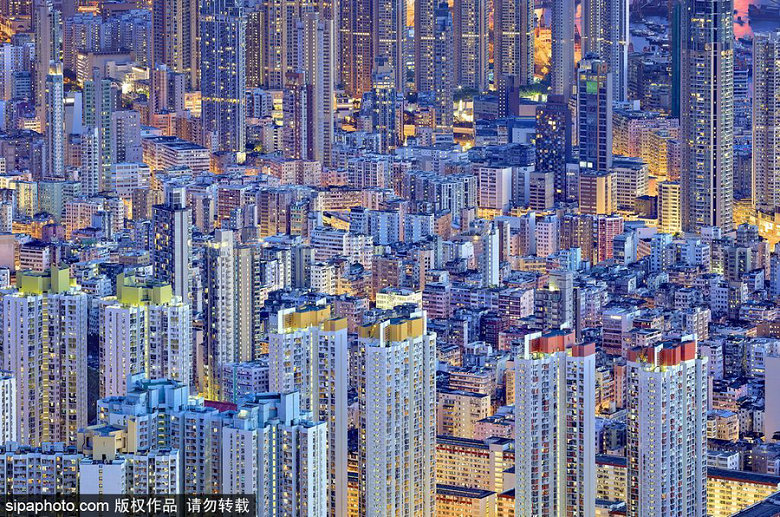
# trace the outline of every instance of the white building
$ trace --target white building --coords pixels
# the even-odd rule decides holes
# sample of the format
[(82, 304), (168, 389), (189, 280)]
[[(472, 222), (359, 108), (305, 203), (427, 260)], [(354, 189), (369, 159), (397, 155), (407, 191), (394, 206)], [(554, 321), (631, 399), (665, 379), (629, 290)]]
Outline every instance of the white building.
[(16, 381), (17, 436), (20, 443), (37, 446), (45, 442), (58, 442), (75, 443), (78, 429), (87, 424), (87, 342), (88, 296), (77, 287), (71, 285), (68, 269), (53, 268), (47, 273), (21, 273), (17, 275), (17, 289), (3, 296), (3, 341), (5, 352), (0, 368), (14, 373)]
[(479, 208), (496, 210), (501, 211), (508, 209), (510, 206), (512, 195), (512, 167), (498, 167), (480, 166), (475, 168), (474, 173), (478, 179), (478, 204)]
[(482, 249), (479, 258), (479, 269), (483, 287), (493, 287), (499, 285), (501, 281), (500, 273), (499, 236), (497, 231), (495, 225), (491, 224), (488, 230), (481, 235), (481, 239)]
[(327, 433), (326, 423), (309, 421), (307, 413), (301, 411), (298, 392), (286, 394), (271, 393), (252, 396), (244, 401), (228, 426), (223, 429), (221, 440), (222, 476), (220, 492), (230, 494), (253, 493), (257, 496), (258, 515), (272, 516), (301, 515), (316, 517), (328, 516)]
[(101, 396), (119, 396), (125, 394), (126, 380), (129, 375), (144, 372), (150, 378), (167, 378), (189, 385), (191, 381), (192, 361), (191, 307), (173, 294), (170, 284), (153, 284), (137, 283), (134, 279), (119, 275), (117, 279), (117, 296), (103, 299), (100, 311), (100, 356)]
[(528, 336), (515, 358), (515, 407), (516, 451), (515, 456), (516, 500), (516, 515), (570, 515), (595, 516), (596, 471), (595, 458), (595, 350), (594, 344), (574, 345), (574, 333), (556, 331), (546, 335), (536, 334)]
[(696, 342), (690, 341), (665, 343), (642, 349), (629, 350), (627, 360), (627, 456), (628, 480), (627, 516), (661, 516), (682, 514), (699, 517), (706, 516), (707, 486), (706, 472), (707, 450), (706, 442), (707, 394), (707, 359), (698, 356)]
[(220, 368), (222, 364), (235, 362), (239, 360), (235, 336), (235, 298), (235, 256), (233, 231), (217, 230), (213, 240), (207, 243), (205, 253), (206, 263), (204, 283), (207, 289), (204, 296), (205, 308), (206, 358), (198, 377), (198, 384), (203, 392), (211, 399), (217, 399), (221, 397)]
[(79, 462), (82, 456), (76, 452), (75, 447), (66, 447), (61, 443), (48, 443), (36, 448), (9, 443), (0, 446), (0, 494), (27, 495), (76, 495), (79, 490)]
[(334, 492), (328, 497), (332, 502), (331, 515), (344, 515), (347, 511), (347, 458), (348, 454), (347, 433), (348, 421), (347, 398), (349, 367), (348, 334), (346, 318), (331, 318), (331, 306), (309, 306), (298, 309), (291, 308), (281, 310), (271, 319), (268, 346), (269, 383), (270, 391), (282, 393), (299, 391), (301, 409), (311, 413), (313, 420), (327, 423), (329, 485)]
[(359, 263), (367, 268), (371, 267), (373, 255), (373, 237), (365, 235), (357, 234), (330, 227), (317, 227), (311, 233), (311, 245), (315, 252), (315, 261), (324, 261), (337, 256), (344, 257), (352, 263)]
[(359, 348), (360, 360), (364, 362), (360, 368), (359, 394), (361, 429), (365, 430), (359, 446), (359, 465), (362, 484), (360, 488), (360, 512), (364, 515), (406, 515), (433, 516), (435, 511), (435, 474), (436, 394), (435, 390), (436, 334), (427, 330), (427, 314), (423, 311), (412, 313), (408, 318), (390, 319), (360, 328)]
[(0, 370), (0, 443), (17, 442), (17, 405), (16, 382), (15, 375), (11, 372)]

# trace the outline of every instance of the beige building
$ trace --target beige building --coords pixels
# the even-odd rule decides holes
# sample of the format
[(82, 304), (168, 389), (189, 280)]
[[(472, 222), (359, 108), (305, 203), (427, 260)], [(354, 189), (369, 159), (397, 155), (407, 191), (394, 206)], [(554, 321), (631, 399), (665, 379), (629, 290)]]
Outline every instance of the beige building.
[(486, 418), (491, 415), (491, 400), (489, 395), (478, 393), (443, 388), (437, 391), (437, 434), (442, 435), (469, 437), (474, 436), (475, 426), (479, 420)]
[(436, 494), (436, 517), (496, 517), (496, 493), (485, 490), (443, 485), (437, 485)]

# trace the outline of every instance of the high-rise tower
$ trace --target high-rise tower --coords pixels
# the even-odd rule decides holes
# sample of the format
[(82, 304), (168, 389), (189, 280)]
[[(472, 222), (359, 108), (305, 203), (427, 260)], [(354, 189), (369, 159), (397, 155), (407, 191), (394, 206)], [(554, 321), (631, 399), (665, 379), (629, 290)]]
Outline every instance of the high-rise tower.
[(628, 75), (628, 48), (630, 36), (629, 31), (629, 0), (583, 0), (582, 9), (582, 56), (589, 54), (599, 58), (607, 63), (608, 70), (613, 76), (612, 88), (614, 101), (624, 101), (627, 97)]
[(158, 280), (172, 284), (174, 294), (189, 304), (190, 296), (191, 243), (192, 237), (192, 212), (188, 205), (186, 195), (186, 189), (182, 187), (175, 187), (167, 190), (165, 204), (155, 205), (152, 209), (153, 236), (152, 261), (155, 276)]
[(566, 164), (570, 162), (572, 157), (571, 129), (572, 119), (566, 95), (549, 95), (546, 104), (538, 106), (536, 112), (536, 134), (535, 138), (536, 154), (536, 170), (541, 172), (552, 173), (554, 178), (554, 200), (559, 201), (570, 201), (566, 172)]
[(5, 294), (2, 299), (2, 369), (13, 372), (16, 382), (18, 438), (21, 443), (37, 446), (44, 442), (64, 442), (75, 445), (78, 431), (87, 425), (87, 353), (88, 295), (71, 284), (68, 269), (53, 267), (46, 273), (17, 273), (17, 290)]
[(246, 15), (242, 3), (231, 0), (206, 0), (202, 2), (200, 16), (200, 38), (202, 117), (205, 140), (210, 149), (221, 151), (243, 152), (245, 148), (246, 88)]
[(691, 0), (684, 8), (682, 28), (681, 97), (681, 198), (683, 231), (697, 231), (704, 226), (717, 226), (727, 231), (733, 228), (733, 85), (734, 61), (733, 0)]
[(773, 214), (780, 206), (780, 31), (767, 34), (755, 34), (753, 49), (753, 138), (752, 142), (753, 148), (754, 200), (757, 208)]
[(435, 509), (436, 390), (435, 386), (436, 334), (427, 330), (427, 316), (425, 312), (416, 312), (405, 318), (389, 319), (360, 328), (359, 348), (360, 374), (358, 392), (361, 420), (361, 432), (359, 449), (360, 511), (361, 515), (417, 515), (423, 517), (433, 517)]
[(577, 127), (580, 167), (601, 171), (608, 171), (612, 164), (612, 76), (605, 61), (588, 56), (580, 62), (578, 73), (577, 94)]
[(239, 350), (236, 344), (235, 283), (235, 256), (233, 232), (228, 230), (217, 230), (212, 241), (208, 243), (205, 252), (206, 265), (204, 269), (206, 273), (205, 282), (206, 289), (205, 304), (205, 359), (199, 381), (202, 385), (200, 391), (207, 394), (209, 398), (218, 399), (221, 395), (221, 386), (220, 377), (222, 364), (240, 361)]
[(449, 7), (446, 2), (441, 2), (435, 10), (434, 47), (434, 89), (436, 97), (436, 122), (437, 130), (446, 133), (452, 131), (453, 117), (453, 94), (454, 66), (452, 51), (453, 47), (453, 31), (452, 18)]
[(314, 420), (326, 422), (328, 439), (328, 486), (330, 506), (329, 515), (338, 516), (347, 514), (347, 460), (348, 454), (347, 437), (348, 417), (347, 404), (349, 352), (348, 348), (347, 321), (343, 318), (331, 318), (330, 306), (309, 306), (298, 309), (291, 308), (281, 310), (272, 317), (268, 348), (269, 354), (269, 387), (272, 392), (287, 393), (291, 391), (299, 391), (301, 409), (312, 413)]
[(43, 175), (44, 179), (65, 179), (65, 156), (64, 139), (65, 135), (64, 106), (64, 82), (61, 63), (53, 63), (46, 78), (45, 89), (46, 108), (45, 123), (46, 153), (46, 168)]
[(575, 4), (573, 0), (561, 0), (552, 3), (551, 14), (551, 69), (552, 93), (563, 96), (566, 101), (572, 95), (575, 73), (574, 53), (575, 33)]
[(454, 82), (456, 86), (473, 89), (482, 92), (487, 90), (488, 84), (488, 42), (489, 36), (487, 0), (455, 0), (453, 4), (454, 60)]
[[(194, 0), (152, 0), (152, 69), (162, 64), (173, 72), (185, 74), (189, 88), (196, 89), (199, 81), (198, 36), (199, 24), (198, 17), (199, 13), (198, 2)], [(154, 75), (151, 82), (156, 81)]]
[(534, 80), (534, 18), (533, 1), (527, 0), (496, 0), (494, 12), (494, 81), (499, 84), (509, 76), (515, 76), (522, 86), (532, 84)]
[(435, 91), (435, 53), (434, 49), (435, 41), (435, 26), (436, 18), (435, 11), (438, 4), (437, 0), (414, 0), (414, 56), (415, 78), (415, 87), (418, 92), (424, 92)]
[(342, 0), (339, 24), (339, 47), (341, 54), (339, 75), (340, 81), (344, 86), (347, 93), (356, 98), (360, 97), (371, 88), (371, 77), (374, 54), (372, 48), (373, 44), (372, 27), (374, 1), (370, 0)]
[(647, 348), (630, 350), (627, 358), (626, 391), (628, 416), (627, 421), (627, 473), (628, 483), (627, 516), (684, 514), (699, 517), (706, 515), (707, 485), (706, 471), (707, 451), (707, 358), (697, 357), (696, 342), (666, 343)]
[(516, 455), (515, 459), (516, 487), (516, 515), (568, 515), (595, 516), (596, 469), (595, 462), (595, 345), (574, 345), (574, 332), (555, 331), (545, 335), (539, 334), (528, 336), (515, 358)]
[(405, 65), (406, 45), (406, 26), (407, 4), (405, 0), (374, 0), (374, 4), (372, 16), (372, 54), (375, 65), (377, 56), (384, 59), (384, 64), (392, 70), (391, 76), (393, 80), (392, 86), (400, 93), (404, 93), (406, 82), (406, 69)]

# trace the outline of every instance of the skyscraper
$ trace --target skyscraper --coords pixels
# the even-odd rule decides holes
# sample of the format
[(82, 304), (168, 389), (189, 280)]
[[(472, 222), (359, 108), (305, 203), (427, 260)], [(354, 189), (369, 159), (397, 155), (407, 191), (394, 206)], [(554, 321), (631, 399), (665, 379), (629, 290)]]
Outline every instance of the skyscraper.
[(515, 417), (516, 421), (515, 472), (517, 486), (515, 491), (516, 515), (570, 515), (595, 516), (596, 475), (595, 452), (595, 344), (574, 344), (574, 332), (555, 331), (545, 335), (538, 334), (527, 336), (515, 358)]
[(553, 2), (551, 10), (551, 73), (552, 93), (564, 96), (564, 102), (572, 95), (575, 73), (574, 53), (575, 33), (575, 6), (573, 0), (562, 0)]
[(757, 208), (773, 214), (780, 206), (780, 31), (766, 34), (759, 33), (754, 36), (753, 53), (753, 116), (752, 125), (753, 137), (752, 141), (753, 149), (754, 198)]
[(486, 91), (488, 87), (488, 44), (489, 34), (487, 1), (483, 0), (455, 0), (453, 4), (454, 64), (454, 84), (459, 87), (474, 89), (478, 92)]
[(310, 412), (315, 421), (325, 422), (327, 429), (327, 478), (330, 506), (329, 515), (345, 515), (347, 511), (347, 419), (348, 362), (349, 356), (346, 318), (330, 318), (330, 306), (310, 306), (299, 309), (290, 308), (280, 311), (272, 318), (269, 336), (269, 387), (271, 391), (285, 393), (295, 390), (299, 392), (301, 409)]
[(208, 148), (221, 151), (243, 152), (245, 148), (246, 114), (246, 15), (242, 4), (232, 0), (206, 0), (201, 4), (200, 19), (200, 55), (201, 61), (200, 80), (203, 128)]
[(697, 357), (696, 342), (689, 341), (667, 343), (629, 351), (627, 364), (626, 393), (628, 409), (627, 422), (627, 472), (628, 483), (627, 516), (688, 514), (698, 517), (706, 515), (707, 485), (706, 472), (707, 450), (707, 358)]
[(43, 177), (47, 179), (65, 179), (65, 153), (64, 142), (65, 132), (64, 109), (64, 81), (61, 62), (50, 67), (49, 73), (46, 77), (45, 90), (46, 108), (45, 123), (46, 151), (46, 168)]
[(384, 59), (385, 66), (389, 67), (393, 86), (399, 94), (405, 92), (406, 76), (405, 56), (406, 52), (406, 28), (407, 2), (403, 0), (375, 0), (372, 15), (372, 55), (375, 65), (377, 57)]
[(692, 0), (684, 6), (682, 29), (682, 50), (681, 73), (682, 77), (680, 138), (682, 142), (681, 183), (682, 231), (697, 231), (704, 226), (717, 226), (727, 231), (733, 228), (733, 86), (734, 61), (733, 0)]
[(483, 287), (493, 287), (499, 285), (501, 281), (500, 273), (499, 238), (498, 232), (494, 224), (490, 224), (486, 232), (481, 235), (481, 239), (482, 249), (479, 260), (479, 269)]
[(612, 73), (613, 79), (612, 83), (613, 101), (619, 102), (628, 100), (628, 50), (630, 41), (629, 24), (629, 0), (606, 0), (605, 14), (606, 18), (603, 28), (603, 35), (600, 53), (601, 58), (607, 62), (608, 70)]
[(71, 286), (68, 268), (53, 267), (45, 273), (18, 273), (17, 278), (17, 290), (3, 295), (3, 340), (2, 369), (13, 372), (16, 380), (18, 427), (18, 438), (21, 443), (35, 445), (60, 441), (75, 445), (78, 430), (87, 425), (87, 348), (88, 296), (77, 287)]
[(310, 146), (314, 143), (310, 133), (314, 130), (311, 122), (313, 101), (311, 84), (307, 83), (305, 72), (287, 73), (283, 99), (283, 135), (282, 135), (284, 154), (286, 158), (295, 159), (307, 159), (311, 150)]
[(614, 101), (623, 101), (627, 99), (628, 76), (629, 14), (629, 0), (584, 0), (582, 6), (582, 56), (592, 55), (606, 62), (608, 70), (613, 76), (612, 88)]
[[(272, 393), (252, 395), (243, 400), (236, 415), (221, 432), (221, 455), (222, 461), (220, 493), (248, 493), (257, 495), (258, 515), (328, 515), (328, 502), (326, 457), (329, 446), (327, 439), (327, 426), (322, 422), (312, 421), (308, 413), (302, 410), (297, 392), (282, 394)], [(346, 490), (346, 480), (343, 486)]]
[(453, 96), (454, 62), (452, 53), (453, 49), (453, 32), (452, 17), (449, 7), (446, 2), (441, 2), (435, 10), (434, 45), (434, 89), (436, 97), (436, 122), (437, 130), (446, 133), (452, 132), (453, 116)]
[(159, 280), (170, 284), (173, 288), (174, 295), (179, 297), (188, 304), (191, 296), (190, 289), (192, 222), (192, 213), (187, 203), (185, 187), (174, 187), (168, 189), (165, 194), (165, 204), (153, 206), (152, 211), (153, 235), (152, 262), (155, 277)]
[(221, 396), (220, 374), (222, 364), (243, 360), (239, 357), (235, 337), (235, 260), (233, 231), (228, 230), (216, 230), (212, 241), (208, 242), (205, 252), (206, 267), (204, 307), (205, 313), (205, 359), (199, 381), (201, 385), (200, 391), (208, 394), (209, 398), (216, 399)]
[(95, 195), (106, 188), (110, 178), (110, 169), (114, 159), (112, 153), (112, 114), (116, 108), (118, 92), (112, 80), (104, 77), (99, 70), (95, 69), (90, 80), (85, 81), (83, 89), (83, 123), (86, 135), (81, 143), (87, 148), (86, 157), (82, 156), (82, 175), (81, 179), (84, 193), (88, 195)]
[(436, 392), (435, 388), (436, 334), (427, 330), (427, 314), (423, 311), (412, 313), (408, 318), (388, 319), (360, 328), (359, 347), (360, 374), (358, 392), (361, 422), (361, 432), (359, 450), (360, 513), (364, 515), (392, 515), (401, 514), (433, 517), (435, 509)]
[(328, 167), (331, 162), (331, 149), (333, 141), (334, 123), (334, 99), (333, 81), (334, 77), (333, 54), (335, 39), (333, 21), (325, 18), (315, 10), (303, 13), (299, 31), (299, 39), (302, 43), (301, 48), (302, 61), (300, 68), (305, 73), (304, 78), (310, 94), (307, 103), (309, 110), (307, 135), (309, 139), (306, 155), (300, 158), (318, 161)]
[(496, 0), (494, 10), (494, 81), (501, 82), (507, 76), (516, 76), (522, 85), (531, 85), (534, 80), (534, 17), (533, 2), (528, 0)]
[(600, 171), (608, 171), (612, 165), (612, 76), (605, 61), (588, 56), (580, 62), (578, 73), (577, 94), (577, 129), (580, 167)]
[[(153, 0), (151, 4), (152, 24), (152, 69), (160, 65), (164, 65), (173, 72), (185, 74), (188, 87), (195, 90), (198, 86), (199, 76), (198, 19), (199, 11), (198, 2), (194, 0)], [(152, 74), (153, 87), (158, 78)]]
[(151, 113), (159, 113), (169, 111), (177, 114), (182, 114), (184, 110), (184, 104), (185, 92), (188, 81), (188, 75), (184, 73), (172, 71), (167, 65), (157, 65), (154, 69), (150, 71), (151, 90), (149, 101)]
[(400, 97), (394, 85), (395, 81), (392, 68), (386, 64), (387, 60), (382, 57), (376, 57), (372, 80), (372, 89), (370, 95), (372, 126), (374, 131), (379, 132), (381, 139), (381, 152), (389, 152), (400, 145), (403, 127), (403, 97)]
[(339, 41), (338, 45), (341, 53), (340, 66), (340, 81), (344, 86), (347, 93), (353, 97), (358, 98), (371, 89), (371, 76), (374, 56), (372, 48), (373, 43), (372, 26), (374, 1), (369, 0), (342, 0), (339, 27)]
[(33, 0), (32, 5), (32, 21), (35, 34), (35, 62), (34, 66), (35, 78), (33, 89), (35, 96), (38, 118), (42, 125), (46, 119), (44, 114), (47, 106), (46, 101), (46, 83), (52, 64), (56, 65), (62, 61), (63, 40), (62, 33), (62, 21), (60, 11), (56, 10), (50, 0)]
[(203, 398), (190, 398), (188, 386), (166, 379), (146, 379), (139, 375), (128, 378), (126, 395), (98, 400), (98, 424), (85, 430), (80, 437), (84, 453), (93, 456), (100, 451), (115, 456), (118, 452), (128, 463), (141, 462), (140, 468), (118, 479), (114, 488), (92, 475), (89, 481), (121, 494), (120, 480), (127, 479), (129, 483), (143, 485), (145, 469), (152, 466), (146, 458), (168, 462), (167, 468), (159, 469), (159, 484), (149, 483), (161, 490), (170, 490), (170, 480), (175, 480), (185, 494), (255, 494), (257, 515), (327, 515), (328, 503), (326, 457), (327, 451), (326, 423), (312, 421), (310, 413), (301, 410), (298, 392), (252, 394), (239, 400), (235, 410), (223, 411), (203, 405)]
[(683, 30), (682, 23), (688, 18), (682, 15), (686, 12), (687, 6), (685, 0), (675, 0), (671, 3), (669, 17), (670, 25), (671, 75), (671, 88), (670, 115), (676, 118), (680, 118), (680, 113), (682, 82), (682, 49), (687, 32)]
[(546, 103), (537, 107), (536, 112), (536, 133), (535, 137), (536, 155), (536, 171), (554, 173), (554, 200), (559, 201), (569, 201), (567, 181), (566, 166), (572, 159), (571, 128), (572, 119), (566, 95), (549, 95)]
[(415, 87), (417, 92), (427, 92), (435, 90), (435, 36), (435, 29), (437, 0), (414, 0), (414, 51)]
[[(296, 54), (298, 46), (296, 42), (298, 35), (295, 21), (298, 17), (298, 5), (280, 0), (264, 0), (259, 3), (257, 14), (253, 12), (248, 14), (248, 29), (247, 43), (252, 45), (253, 51), (249, 53), (247, 60), (257, 59), (257, 81), (259, 85), (275, 89), (280, 89), (284, 88), (287, 72), (294, 72), (297, 65)], [(250, 86), (258, 86), (251, 83), (254, 79), (250, 78)]]
[(581, 48), (582, 56), (589, 54), (600, 56), (603, 42), (606, 18), (606, 0), (583, 0), (581, 7), (582, 18), (581, 39)]

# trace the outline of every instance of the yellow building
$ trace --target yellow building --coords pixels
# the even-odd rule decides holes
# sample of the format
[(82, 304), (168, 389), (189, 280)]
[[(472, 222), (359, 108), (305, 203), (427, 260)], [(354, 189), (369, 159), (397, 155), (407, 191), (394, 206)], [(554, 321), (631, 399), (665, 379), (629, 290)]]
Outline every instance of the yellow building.
[(514, 453), (512, 449), (513, 441), (509, 439), (494, 437), (484, 441), (448, 436), (438, 436), (436, 458), (437, 484), (442, 485), (483, 489), (499, 493), (512, 486), (506, 485), (512, 480), (505, 480), (505, 471), (514, 466)]
[(620, 456), (596, 455), (597, 481), (596, 498), (601, 500), (614, 501), (625, 501), (627, 489), (627, 476), (626, 459)]
[[(780, 476), (776, 476), (736, 470), (724, 469), (710, 467), (707, 471), (707, 508), (709, 517), (728, 517), (746, 508), (763, 500), (780, 489)], [(624, 457), (597, 455), (596, 459), (597, 467), (597, 499), (609, 501), (625, 501), (627, 481), (626, 474), (626, 461)]]
[(437, 391), (437, 434), (444, 435), (466, 437), (472, 437), (475, 433), (475, 426), (480, 420), (488, 417), (491, 413), (491, 397), (486, 394), (442, 388)]
[(707, 438), (727, 441), (731, 442), (739, 440), (740, 431), (739, 418), (738, 414), (732, 411), (726, 410), (713, 410), (709, 412), (707, 420)]
[(514, 489), (510, 489), (505, 492), (498, 495), (497, 498), (497, 517), (514, 517), (515, 513), (515, 500)]
[(359, 502), (360, 497), (359, 492), (359, 476), (358, 472), (349, 471), (348, 476), (347, 495), (348, 517), (360, 517)]
[(712, 517), (728, 517), (766, 498), (780, 489), (780, 477), (750, 472), (713, 468), (709, 468), (707, 478), (708, 514)]
[(580, 173), (579, 180), (579, 196), (580, 204), (579, 208), (581, 213), (598, 215), (599, 214), (609, 215), (615, 212), (616, 206), (614, 175), (610, 172), (602, 171), (584, 170)]
[(491, 491), (443, 485), (437, 485), (436, 502), (436, 513), (437, 517), (496, 517), (496, 493)]

